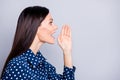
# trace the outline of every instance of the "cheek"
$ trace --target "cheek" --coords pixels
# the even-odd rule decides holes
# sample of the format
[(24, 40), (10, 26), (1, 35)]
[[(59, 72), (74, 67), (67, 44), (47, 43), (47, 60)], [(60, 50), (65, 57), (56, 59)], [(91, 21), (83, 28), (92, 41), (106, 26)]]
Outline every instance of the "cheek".
[(40, 29), (39, 28), (38, 35), (40, 41), (44, 41), (49, 37), (50, 33), (50, 31), (46, 29), (42, 28), (44, 29)]

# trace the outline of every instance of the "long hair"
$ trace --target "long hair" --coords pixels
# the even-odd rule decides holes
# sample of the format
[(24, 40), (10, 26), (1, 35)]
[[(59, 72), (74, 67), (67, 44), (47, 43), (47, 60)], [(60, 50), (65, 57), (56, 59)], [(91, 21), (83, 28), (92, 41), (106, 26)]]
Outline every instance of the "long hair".
[(1, 76), (3, 75), (3, 71), (4, 72), (7, 65), (9, 61), (15, 57), (19, 56), (21, 54), (27, 50), (31, 45), (34, 39), (38, 28), (41, 24), (41, 23), (45, 18), (48, 14), (49, 12), (49, 10), (47, 8), (38, 6), (31, 6), (33, 7), (28, 7), (23, 10), (18, 19), (17, 26), (14, 38), (13, 44), (9, 55), (7, 59), (3, 68), (3, 70)]

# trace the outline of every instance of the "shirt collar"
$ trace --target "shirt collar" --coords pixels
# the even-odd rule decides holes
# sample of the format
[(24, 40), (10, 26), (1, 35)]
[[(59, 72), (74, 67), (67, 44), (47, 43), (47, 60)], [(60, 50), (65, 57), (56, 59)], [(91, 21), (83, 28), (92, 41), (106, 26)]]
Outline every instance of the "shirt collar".
[(35, 55), (31, 49), (28, 49), (24, 54), (25, 57), (30, 64), (35, 67), (36, 66), (40, 65), (38, 64), (46, 60), (43, 56), (39, 50), (36, 55)]

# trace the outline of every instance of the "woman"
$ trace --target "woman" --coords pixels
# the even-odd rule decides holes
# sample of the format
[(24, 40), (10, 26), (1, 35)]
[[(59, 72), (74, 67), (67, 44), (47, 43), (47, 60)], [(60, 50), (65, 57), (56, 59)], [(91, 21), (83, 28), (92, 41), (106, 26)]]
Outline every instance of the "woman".
[(58, 26), (54, 25), (53, 20), (49, 11), (47, 8), (38, 6), (34, 6), (32, 7), (28, 7), (22, 11), (22, 12), (19, 17), (16, 31), (12, 48), (10, 53), (4, 66), (1, 78), (3, 80), (74, 80), (74, 76), (75, 68), (72, 64), (72, 59), (71, 55), (72, 47), (71, 36), (71, 32), (70, 27), (66, 26), (68, 25), (63, 26), (62, 30), (59, 36), (58, 37), (58, 42), (63, 51), (64, 59), (64, 71), (62, 75), (61, 74), (57, 74), (56, 71), (55, 67), (48, 63), (39, 50), (40, 47), (45, 43), (54, 44), (55, 42), (53, 35), (57, 29), (57, 27)]

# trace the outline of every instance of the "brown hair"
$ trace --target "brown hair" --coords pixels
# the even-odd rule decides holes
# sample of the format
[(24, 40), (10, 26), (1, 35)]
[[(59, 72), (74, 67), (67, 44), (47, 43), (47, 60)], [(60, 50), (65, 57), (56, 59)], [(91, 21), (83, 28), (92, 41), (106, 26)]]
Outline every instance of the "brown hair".
[(34, 6), (32, 7), (28, 7), (24, 9), (20, 15), (17, 23), (17, 27), (16, 32), (15, 34), (13, 43), (11, 51), (9, 55), (3, 68), (2, 74), (0, 75), (3, 75), (3, 73), (9, 61), (15, 57), (18, 56), (24, 52), (28, 49), (29, 49), (29, 48), (33, 41), (35, 37), (37, 30), (41, 23), (45, 18), (48, 14), (49, 12), (49, 10), (47, 8), (39, 6)]

